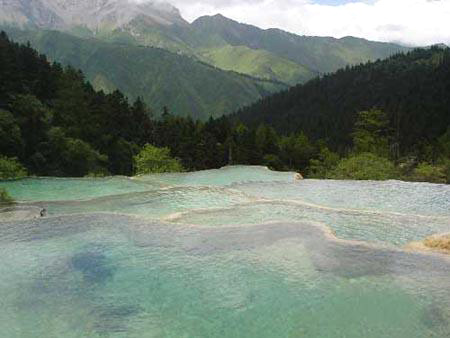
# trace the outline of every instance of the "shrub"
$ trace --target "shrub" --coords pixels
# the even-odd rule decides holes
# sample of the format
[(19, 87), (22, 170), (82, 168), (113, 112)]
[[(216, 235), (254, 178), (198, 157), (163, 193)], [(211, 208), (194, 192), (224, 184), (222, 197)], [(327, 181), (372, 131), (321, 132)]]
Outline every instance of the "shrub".
[(414, 170), (412, 175), (410, 178), (414, 181), (422, 182), (441, 183), (447, 183), (446, 167), (442, 166), (435, 166), (428, 163), (420, 163), (416, 169)]
[(27, 171), (17, 159), (18, 158), (10, 158), (2, 156), (0, 156), (0, 179), (12, 179), (21, 178), (27, 176)]
[(13, 202), (13, 200), (12, 198), (5, 189), (0, 188), (0, 204), (9, 204)]
[(330, 151), (326, 146), (322, 146), (319, 154), (317, 159), (312, 159), (310, 162), (308, 172), (308, 176), (312, 178), (329, 178), (330, 174), (336, 167), (339, 161), (339, 155), (335, 153)]
[(271, 154), (267, 154), (269, 155), (265, 155), (263, 159), (263, 164), (272, 170), (282, 170), (283, 168), (283, 166), (278, 156)]
[(397, 178), (398, 174), (396, 169), (393, 163), (387, 159), (371, 153), (363, 153), (351, 157), (342, 159), (338, 164), (335, 170), (330, 173), (330, 178), (339, 179), (369, 180), (385, 180)]
[(49, 140), (48, 147), (51, 161), (57, 169), (55, 172), (58, 176), (62, 175), (78, 177), (82, 177), (92, 172), (103, 172), (108, 161), (108, 157), (100, 153), (96, 150), (88, 143), (82, 140), (65, 136), (64, 129), (57, 127), (49, 129), (48, 136)]
[(138, 155), (134, 156), (135, 174), (140, 175), (155, 173), (176, 172), (180, 172), (184, 171), (183, 167), (179, 160), (171, 157), (169, 148), (158, 148), (147, 143)]

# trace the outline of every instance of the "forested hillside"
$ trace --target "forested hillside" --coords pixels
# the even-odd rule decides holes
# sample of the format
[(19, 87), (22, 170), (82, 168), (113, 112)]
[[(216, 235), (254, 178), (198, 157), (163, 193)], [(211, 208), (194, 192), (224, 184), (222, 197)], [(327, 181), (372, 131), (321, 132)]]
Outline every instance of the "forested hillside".
[(50, 59), (82, 70), (95, 89), (109, 92), (118, 89), (134, 101), (139, 96), (159, 114), (164, 106), (170, 106), (174, 115), (205, 119), (231, 113), (237, 109), (295, 84), (304, 83), (318, 75), (334, 71), (347, 65), (384, 58), (408, 48), (394, 44), (369, 41), (350, 37), (339, 39), (325, 37), (301, 36), (275, 29), (264, 30), (257, 27), (237, 22), (220, 15), (200, 17), (192, 23), (185, 21), (177, 8), (163, 1), (92, 0), (48, 0), (32, 1), (11, 0), (0, 2), (0, 29), (7, 31), (13, 41), (24, 43), (30, 42), (32, 47), (45, 54)]
[(400, 54), (383, 61), (379, 61), (340, 70), (334, 74), (324, 76), (262, 100), (238, 112), (235, 116), (244, 122), (254, 126), (264, 123), (271, 125), (278, 131), (287, 134), (301, 130), (313, 140), (325, 140), (334, 150), (344, 153), (352, 146), (352, 133), (359, 112), (375, 107), (386, 111), (389, 121), (389, 127), (392, 131), (392, 144), (398, 151), (400, 156), (420, 153), (434, 145), (438, 137), (445, 133), (450, 124), (450, 49), (433, 48), (429, 49), (417, 49), (405, 55)]
[(159, 115), (164, 106), (170, 106), (174, 114), (181, 116), (189, 115), (196, 119), (203, 119), (228, 113), (244, 105), (249, 104), (268, 94), (287, 88), (284, 84), (265, 81), (231, 72), (223, 71), (186, 56), (174, 54), (162, 49), (103, 42), (96, 39), (81, 39), (65, 33), (54, 31), (23, 31), (9, 28), (8, 33), (13, 40), (24, 43), (29, 41), (33, 47), (45, 54), (51, 59), (84, 71), (87, 78), (95, 88), (111, 92), (117, 88), (132, 100), (140, 97), (147, 103), (152, 105), (155, 114)]
[(81, 72), (71, 67), (62, 67), (59, 63), (50, 64), (45, 56), (39, 54), (29, 46), (11, 42), (5, 33), (0, 33), (0, 179), (19, 177), (28, 174), (50, 176), (119, 175), (131, 175), (139, 171), (134, 168), (133, 158), (140, 153), (146, 144), (169, 148), (172, 155), (177, 158), (185, 169), (192, 170), (220, 167), (228, 163), (230, 143), (228, 140), (232, 127), (227, 119), (211, 120), (205, 123), (188, 118), (174, 117), (166, 109), (161, 119), (152, 119), (150, 110), (139, 97), (132, 105), (119, 90), (109, 94), (96, 92)]
[[(300, 171), (309, 177), (351, 179), (405, 179), (441, 183), (450, 182), (450, 136), (448, 104), (448, 50), (437, 49), (415, 52), (405, 57), (397, 56), (386, 62), (396, 64), (394, 60), (410, 60), (398, 63), (403, 72), (415, 74), (402, 78), (416, 84), (412, 92), (409, 83), (383, 83), (389, 90), (370, 91), (378, 99), (361, 106), (351, 105), (371, 96), (362, 91), (356, 91), (358, 74), (364, 79), (364, 69), (372, 69), (372, 64), (342, 71), (335, 75), (336, 80), (344, 74), (351, 96), (335, 87), (337, 98), (323, 84), (332, 83), (333, 76), (314, 81), (263, 101), (238, 115), (209, 120), (205, 122), (173, 116), (167, 108), (161, 118), (151, 118), (151, 111), (139, 97), (133, 104), (119, 91), (108, 94), (96, 92), (80, 71), (73, 68), (50, 63), (29, 46), (12, 43), (3, 32), (0, 36), (0, 179), (19, 177), (29, 174), (57, 176), (122, 175), (179, 170), (196, 170), (220, 167), (229, 164), (266, 165), (274, 169)], [(286, 107), (305, 107), (302, 97), (290, 96), (301, 92), (314, 93), (309, 102), (311, 106), (310, 115), (286, 115)], [(396, 114), (392, 107), (407, 107), (410, 114)], [(374, 80), (387, 75), (385, 71), (369, 73)], [(383, 106), (389, 113), (371, 107), (386, 102)], [(376, 69), (384, 70), (383, 63), (376, 63)], [(248, 121), (248, 126), (238, 120), (238, 116)], [(365, 107), (372, 108), (365, 111), (357, 111)], [(428, 81), (421, 80), (422, 72)], [(274, 123), (278, 131), (267, 123)]]

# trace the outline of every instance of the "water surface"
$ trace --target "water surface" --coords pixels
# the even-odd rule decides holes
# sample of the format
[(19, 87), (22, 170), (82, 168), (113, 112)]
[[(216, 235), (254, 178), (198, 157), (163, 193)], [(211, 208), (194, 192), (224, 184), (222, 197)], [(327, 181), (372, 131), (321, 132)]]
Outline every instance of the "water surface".
[[(0, 182), (21, 203), (13, 208), (4, 208), (0, 214), (0, 337), (332, 337), (450, 337), (450, 260), (444, 255), (404, 251), (405, 244), (432, 234), (450, 232), (450, 186), (417, 183), (326, 181), (315, 180), (295, 181), (293, 173), (276, 173), (261, 167), (228, 167), (223, 169), (193, 173), (155, 175), (136, 178), (70, 179), (34, 178), (16, 181)], [(37, 217), (42, 207), (48, 210), (47, 218)]]

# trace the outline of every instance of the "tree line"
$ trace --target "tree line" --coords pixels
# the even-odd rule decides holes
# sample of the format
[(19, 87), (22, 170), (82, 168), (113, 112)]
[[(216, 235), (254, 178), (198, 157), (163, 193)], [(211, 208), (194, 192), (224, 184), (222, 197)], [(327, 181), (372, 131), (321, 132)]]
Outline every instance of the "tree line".
[[(450, 154), (450, 139), (448, 106), (443, 108), (443, 103), (436, 101), (431, 112), (425, 111), (427, 104), (419, 105), (427, 115), (416, 121), (403, 117), (408, 123), (400, 122), (401, 129), (395, 127), (391, 110), (372, 109), (376, 103), (354, 114), (353, 98), (341, 97), (344, 103), (337, 108), (336, 113), (328, 116), (324, 113), (329, 108), (325, 98), (313, 104), (319, 111), (307, 117), (301, 114), (284, 115), (285, 108), (304, 100), (291, 94), (305, 89), (301, 86), (262, 101), (232, 116), (200, 121), (172, 115), (167, 107), (161, 112), (154, 112), (140, 98), (131, 103), (119, 90), (109, 94), (94, 89), (81, 72), (71, 67), (63, 67), (57, 63), (50, 63), (44, 55), (40, 55), (28, 45), (11, 42), (5, 33), (0, 33), (0, 178), (9, 178), (26, 175), (53, 176), (76, 176), (130, 175), (151, 172), (210, 169), (232, 164), (266, 165), (274, 169), (299, 171), (311, 177), (326, 178), (406, 178), (442, 182), (449, 181), (447, 158)], [(306, 83), (305, 88), (314, 88), (328, 97), (329, 93), (322, 89), (334, 81), (332, 75)], [(448, 50), (429, 50), (422, 53), (440, 55), (436, 63), (439, 68), (443, 62), (449, 66)], [(373, 170), (368, 173), (365, 166), (385, 168), (387, 160), (392, 171), (376, 176)], [(347, 78), (359, 69), (364, 73), (365, 65), (338, 72), (335, 76)], [(443, 77), (434, 87), (437, 92), (448, 90), (448, 78)], [(438, 100), (443, 99), (432, 91), (427, 94)], [(408, 133), (407, 126), (412, 136), (423, 135), (414, 142)], [(338, 115), (348, 107), (349, 115)], [(372, 68), (374, 64), (370, 63), (366, 67)]]

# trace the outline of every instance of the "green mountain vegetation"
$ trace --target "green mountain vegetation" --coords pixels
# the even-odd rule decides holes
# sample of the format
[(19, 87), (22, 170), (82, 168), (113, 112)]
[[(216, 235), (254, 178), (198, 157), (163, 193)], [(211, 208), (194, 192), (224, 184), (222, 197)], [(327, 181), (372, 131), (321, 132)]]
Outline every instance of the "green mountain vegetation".
[(200, 17), (191, 24), (183, 22), (168, 26), (160, 26), (150, 25), (146, 22), (145, 17), (138, 17), (127, 25), (126, 29), (117, 29), (103, 33), (102, 38), (111, 41), (119, 41), (134, 44), (159, 47), (194, 57), (225, 70), (230, 70), (260, 78), (267, 78), (291, 84), (303, 83), (310, 79), (318, 74), (333, 72), (344, 66), (385, 58), (395, 53), (408, 50), (408, 48), (393, 44), (367, 41), (363, 39), (348, 37), (341, 39), (325, 37), (312, 37), (300, 36), (275, 29), (264, 30), (257, 27), (236, 22), (221, 15)]
[(374, 42), (352, 37), (338, 39), (327, 37), (318, 37), (300, 36), (277, 29), (264, 30), (254, 26), (236, 22), (221, 15), (205, 16), (198, 19), (191, 24), (197, 31), (215, 38), (207, 39), (209, 47), (229, 45), (234, 46), (245, 46), (257, 50), (264, 50), (285, 59), (296, 63), (316, 73), (326, 73), (333, 72), (343, 67), (390, 56), (395, 53), (409, 49), (394, 44)]
[(135, 174), (140, 175), (155, 173), (178, 172), (182, 172), (184, 169), (180, 161), (171, 157), (170, 150), (169, 148), (159, 148), (149, 144), (146, 144), (143, 148), (138, 155), (134, 156), (134, 160)]
[(312, 78), (318, 75), (307, 68), (288, 60), (284, 59), (264, 50), (256, 50), (243, 46), (235, 46), (227, 45), (222, 47), (206, 49), (199, 54), (209, 63), (221, 69), (237, 71), (237, 72), (267, 79), (283, 81), (292, 85), (299, 83), (303, 83)]
[[(0, 171), (0, 179), (26, 175), (76, 176), (143, 173), (158, 171), (214, 169), (228, 164), (249, 164), (266, 165), (279, 170), (298, 170), (310, 177), (346, 179), (403, 179), (441, 183), (450, 183), (450, 119), (449, 109), (450, 49), (417, 50), (405, 55), (399, 55), (386, 60), (346, 69), (270, 97), (230, 117), (212, 118), (204, 122), (171, 115), (168, 110), (158, 119), (151, 118), (147, 107), (139, 97), (132, 105), (119, 90), (109, 94), (96, 92), (80, 71), (49, 62), (29, 46), (12, 43), (3, 32), (0, 36)], [(381, 109), (370, 108), (378, 105)]]
[(335, 71), (341, 67), (386, 57), (408, 49), (394, 44), (380, 43), (350, 37), (342, 39), (300, 36), (275, 29), (264, 30), (254, 26), (239, 23), (219, 15), (201, 17), (191, 24), (183, 19), (178, 9), (167, 3), (157, 2), (131, 2), (126, 0), (80, 1), (62, 0), (19, 1), (11, 0), (0, 4), (0, 22), (13, 40), (23, 43), (30, 42), (31, 46), (51, 59), (82, 70), (95, 89), (110, 93), (118, 89), (133, 101), (139, 97), (155, 109), (154, 113), (159, 115), (165, 106), (170, 106), (175, 115), (204, 119), (230, 113), (263, 97), (298, 83), (304, 83), (319, 75)]
[(352, 144), (352, 132), (359, 112), (376, 107), (387, 112), (391, 128), (395, 131), (394, 136), (401, 155), (414, 150), (420, 141), (424, 145), (435, 140), (446, 131), (450, 119), (449, 90), (449, 49), (434, 47), (430, 49), (418, 49), (405, 55), (400, 54), (384, 60), (343, 69), (333, 74), (312, 80), (304, 85), (299, 85), (262, 100), (240, 111), (238, 115), (243, 122), (255, 125), (266, 123), (285, 133), (295, 132), (300, 129), (315, 140), (324, 139), (333, 144), (335, 150), (343, 151)]
[[(285, 134), (303, 132), (313, 141), (327, 146), (341, 156), (368, 153), (391, 160), (410, 175), (414, 171), (416, 178), (429, 176), (444, 177), (449, 174), (450, 152), (450, 48), (433, 47), (429, 49), (418, 49), (406, 54), (395, 55), (385, 60), (347, 68), (330, 75), (315, 79), (264, 99), (238, 112), (234, 117), (254, 128), (262, 124), (266, 124)], [(370, 112), (386, 112), (375, 114), (366, 113), (363, 119), (372, 133), (361, 132), (358, 128), (361, 123), (361, 111)], [(328, 147), (321, 156), (324, 163), (329, 159)], [(373, 146), (361, 147), (361, 138)], [(380, 140), (375, 137), (377, 133), (385, 135)], [(433, 169), (433, 163), (439, 166)], [(385, 149), (380, 154), (379, 149)]]
[(232, 72), (226, 72), (186, 56), (174, 54), (162, 49), (106, 42), (95, 39), (79, 38), (65, 33), (54, 31), (24, 31), (9, 28), (8, 32), (12, 39), (21, 42), (28, 42), (40, 52), (45, 54), (51, 59), (78, 69), (82, 69), (95, 88), (110, 93), (117, 88), (132, 100), (140, 97), (155, 109), (155, 114), (159, 115), (165, 106), (170, 106), (174, 114), (181, 116), (189, 115), (196, 119), (206, 119), (212, 116), (219, 116), (251, 103), (268, 94), (288, 87), (282, 83), (258, 79)]

